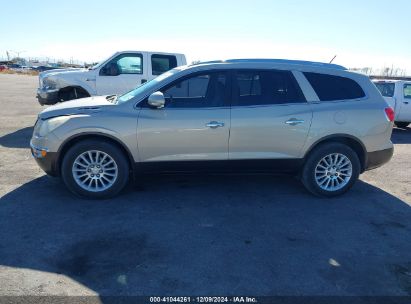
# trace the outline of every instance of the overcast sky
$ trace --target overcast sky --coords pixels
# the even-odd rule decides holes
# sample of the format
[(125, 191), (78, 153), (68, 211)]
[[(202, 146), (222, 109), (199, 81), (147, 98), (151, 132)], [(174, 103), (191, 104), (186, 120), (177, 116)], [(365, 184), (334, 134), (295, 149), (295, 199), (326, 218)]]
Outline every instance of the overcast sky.
[(235, 58), (280, 58), (310, 60), (327, 62), (336, 54), (335, 62), (349, 67), (361, 67), (370, 66), (376, 69), (392, 65), (406, 70), (411, 75), (411, 0), (386, 1), (376, 0), (343, 0), (339, 1), (323, 0), (277, 0), (229, 1), (222, 0), (186, 1), (137, 1), (133, 0), (99, 1), (84, 0), (56, 1), (47, 0), (39, 1), (12, 0), (2, 3), (2, 15), (0, 19), (0, 57), (4, 57), (7, 49), (14, 55), (19, 51), (23, 57), (47, 57), (67, 60), (71, 58), (82, 61), (99, 61), (119, 50), (149, 50), (185, 53), (189, 61)]

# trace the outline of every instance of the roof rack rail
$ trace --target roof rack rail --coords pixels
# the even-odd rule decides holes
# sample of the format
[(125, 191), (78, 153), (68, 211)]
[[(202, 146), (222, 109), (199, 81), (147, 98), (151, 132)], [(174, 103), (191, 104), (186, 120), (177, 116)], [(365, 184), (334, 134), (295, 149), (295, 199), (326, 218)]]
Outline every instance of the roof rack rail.
[(225, 62), (222, 60), (213, 60), (211, 61), (202, 61), (191, 64), (188, 66), (193, 66), (203, 64), (221, 63)]
[(286, 64), (290, 64), (308, 66), (327, 68), (337, 69), (342, 70), (347, 70), (347, 68), (343, 66), (335, 64), (318, 62), (317, 62), (298, 60), (276, 59), (230, 59), (226, 60), (217, 60), (201, 62), (196, 63), (191, 65), (192, 66), (203, 64), (222, 63), (245, 63), (249, 62), (258, 63), (269, 63)]
[(288, 64), (301, 65), (308, 66), (312, 66), (337, 69), (346, 70), (347, 70), (347, 68), (343, 66), (335, 64), (329, 63), (318, 62), (308, 61), (298, 60), (276, 59), (227, 59), (229, 60), (225, 60), (225, 62), (234, 63), (239, 62), (246, 62), (265, 63), (269, 63)]

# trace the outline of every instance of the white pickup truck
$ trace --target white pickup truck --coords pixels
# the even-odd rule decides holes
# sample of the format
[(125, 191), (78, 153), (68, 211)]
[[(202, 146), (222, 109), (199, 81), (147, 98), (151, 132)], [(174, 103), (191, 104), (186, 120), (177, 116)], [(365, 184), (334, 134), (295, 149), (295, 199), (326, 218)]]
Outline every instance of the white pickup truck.
[(156, 52), (128, 51), (124, 51), (116, 53), (106, 60), (88, 69), (63, 69), (46, 71), (39, 74), (39, 87), (37, 91), (37, 99), (41, 105), (50, 104), (54, 104), (58, 102), (97, 95), (102, 95), (123, 94), (173, 68), (186, 64), (186, 59), (183, 54)]
[(402, 128), (406, 128), (411, 122), (411, 81), (397, 80), (374, 80), (374, 83), (390, 106), (394, 109), (395, 113), (395, 126)]

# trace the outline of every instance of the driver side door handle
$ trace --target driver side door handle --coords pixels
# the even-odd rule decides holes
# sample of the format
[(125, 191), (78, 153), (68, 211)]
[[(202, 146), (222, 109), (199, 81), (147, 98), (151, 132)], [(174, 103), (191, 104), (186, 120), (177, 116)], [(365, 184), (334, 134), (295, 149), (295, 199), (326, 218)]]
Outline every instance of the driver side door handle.
[(304, 120), (296, 119), (297, 118), (292, 118), (288, 120), (285, 123), (285, 124), (293, 126), (304, 123)]
[(222, 122), (212, 121), (208, 123), (207, 122), (206, 127), (208, 127), (214, 129), (220, 127), (224, 127), (224, 123)]

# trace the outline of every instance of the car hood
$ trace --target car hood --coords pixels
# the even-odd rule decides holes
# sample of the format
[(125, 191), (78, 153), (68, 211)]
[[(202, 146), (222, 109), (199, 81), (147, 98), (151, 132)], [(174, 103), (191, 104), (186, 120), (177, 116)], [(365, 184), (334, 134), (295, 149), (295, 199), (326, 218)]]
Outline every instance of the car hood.
[(60, 74), (64, 74), (76, 72), (87, 72), (88, 70), (89, 69), (81, 68), (69, 68), (65, 69), (56, 69), (44, 71), (40, 73), (39, 72), (39, 77), (42, 78), (46, 76), (52, 76)]
[(116, 105), (106, 99), (107, 96), (98, 96), (96, 97), (92, 97), (73, 100), (60, 103), (49, 107), (42, 111), (39, 115), (39, 119), (47, 119), (53, 117), (65, 115), (88, 114), (101, 111), (104, 108)]

